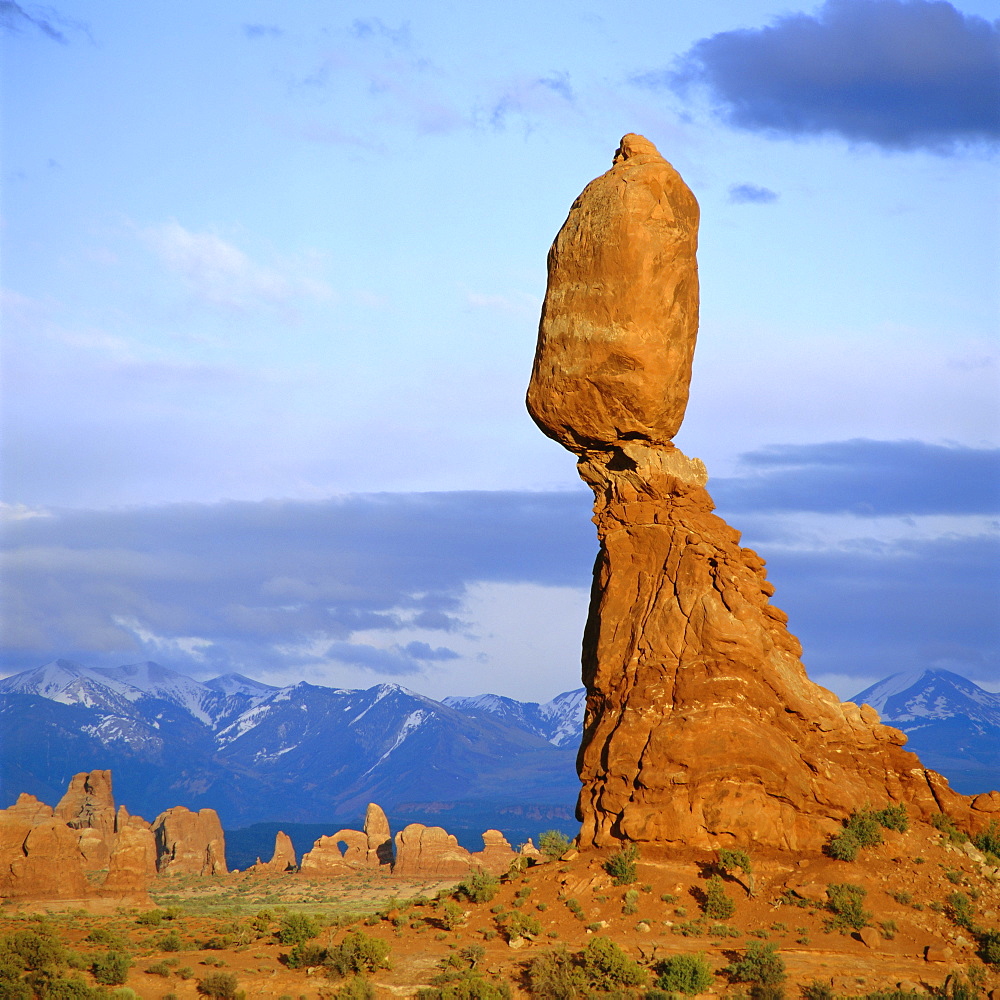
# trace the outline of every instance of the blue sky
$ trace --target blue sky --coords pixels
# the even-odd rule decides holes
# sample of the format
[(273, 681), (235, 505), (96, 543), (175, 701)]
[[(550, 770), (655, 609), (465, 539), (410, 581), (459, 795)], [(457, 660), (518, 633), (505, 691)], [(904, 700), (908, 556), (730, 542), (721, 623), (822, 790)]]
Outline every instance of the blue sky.
[(689, 412), (676, 443), (707, 462), (721, 512), (763, 553), (812, 675), (846, 696), (890, 672), (940, 664), (999, 688), (996, 567), (998, 468), (998, 29), (993, 2), (831, 0), (821, 5), (679, 0), (673, 3), (147, 3), (3, 3), (3, 479), (6, 549), (3, 668), (9, 672), (65, 655), (99, 666), (149, 657), (203, 676), (232, 668), (268, 680), (365, 686), (390, 676), (430, 695), (496, 692), (537, 700), (574, 685), (594, 540), (572, 457), (540, 434), (523, 411), (549, 245), (582, 185), (607, 168), (622, 133), (643, 132), (681, 172), (701, 202), (702, 319)]

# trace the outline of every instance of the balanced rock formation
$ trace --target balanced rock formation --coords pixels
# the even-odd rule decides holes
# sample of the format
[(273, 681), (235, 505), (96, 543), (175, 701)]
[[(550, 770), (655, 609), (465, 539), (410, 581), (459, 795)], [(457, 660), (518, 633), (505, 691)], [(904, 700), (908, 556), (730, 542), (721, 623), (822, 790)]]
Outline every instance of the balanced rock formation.
[(483, 834), (484, 848), (482, 852), (470, 852), (459, 845), (456, 837), (440, 827), (428, 827), (421, 824), (409, 824), (395, 837), (396, 857), (393, 873), (407, 877), (428, 875), (461, 876), (478, 867), (498, 875), (505, 872), (518, 857), (501, 833), (495, 830), (488, 830)]
[(183, 806), (169, 808), (154, 820), (152, 828), (157, 848), (157, 871), (162, 874), (183, 874), (210, 875), (226, 874), (224, 834), (217, 813), (207, 808), (195, 813)]
[(378, 867), (384, 865), (392, 865), (394, 859), (393, 840), (387, 816), (381, 807), (374, 803), (369, 803), (366, 810), (364, 825), (364, 831), (367, 841), (367, 863), (369, 867)]
[(107, 868), (112, 850), (115, 830), (116, 813), (112, 789), (111, 770), (94, 770), (76, 774), (71, 780), (67, 790), (56, 806), (54, 812), (55, 817), (78, 831), (79, 844), (89, 870), (95, 871)]
[(965, 799), (902, 747), (906, 737), (881, 723), (874, 709), (841, 701), (808, 679), (783, 613), (768, 602), (773, 591), (757, 553), (740, 546), (740, 534), (714, 514), (703, 463), (682, 454), (672, 443), (685, 409), (697, 321), (697, 202), (680, 177), (645, 138), (625, 135), (608, 172), (585, 187), (549, 252), (547, 288), (527, 404), (540, 429), (578, 455), (579, 473), (595, 492), (595, 518), (600, 544), (582, 653), (587, 706), (578, 765), (582, 786), (578, 807), (581, 846), (606, 845), (623, 840), (706, 847), (743, 843), (802, 849), (818, 848), (856, 808), (903, 802), (924, 817), (943, 810), (975, 830), (1000, 810), (1000, 795)]

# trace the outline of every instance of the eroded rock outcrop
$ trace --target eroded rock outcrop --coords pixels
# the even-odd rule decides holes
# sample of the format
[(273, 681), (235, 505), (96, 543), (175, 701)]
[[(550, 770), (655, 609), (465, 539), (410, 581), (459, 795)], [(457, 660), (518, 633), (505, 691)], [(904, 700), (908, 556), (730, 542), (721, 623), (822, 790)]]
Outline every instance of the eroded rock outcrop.
[(157, 848), (157, 871), (162, 874), (183, 874), (210, 875), (226, 874), (224, 833), (215, 810), (205, 808), (196, 813), (182, 806), (170, 808), (156, 818), (152, 826)]
[(94, 770), (76, 774), (71, 780), (67, 790), (56, 806), (54, 812), (55, 817), (78, 831), (79, 846), (84, 856), (88, 870), (100, 870), (108, 867), (114, 839), (116, 812), (112, 789), (111, 770)]
[(32, 797), (22, 795), (14, 806), (0, 812), (0, 897), (15, 899), (83, 899), (96, 894), (85, 874), (86, 861), (79, 847), (77, 831), (52, 815), (52, 810)]
[[(302, 856), (300, 871), (305, 875), (312, 877), (326, 877), (344, 874), (358, 869), (367, 867), (368, 841), (364, 833), (355, 830), (343, 829), (332, 835), (322, 836), (315, 841), (313, 849)], [(345, 845), (342, 852), (340, 844)]]
[(427, 875), (460, 876), (480, 867), (497, 875), (506, 871), (518, 856), (500, 832), (493, 829), (483, 833), (484, 849), (479, 852), (470, 852), (459, 845), (456, 837), (440, 827), (428, 827), (421, 824), (409, 824), (395, 837), (396, 857), (393, 873), (407, 877)]
[(583, 647), (587, 708), (579, 758), (581, 845), (608, 845), (621, 839), (709, 847), (742, 842), (801, 849), (818, 848), (858, 806), (903, 802), (924, 816), (945, 810), (975, 829), (996, 809), (993, 798), (975, 803), (951, 791), (944, 778), (922, 767), (897, 730), (882, 725), (874, 709), (842, 702), (806, 677), (798, 641), (786, 630), (786, 616), (768, 601), (773, 591), (757, 553), (740, 546), (740, 534), (714, 514), (704, 464), (683, 454), (671, 444), (684, 414), (697, 321), (697, 203), (681, 178), (645, 138), (624, 136), (611, 170), (585, 187), (550, 250), (548, 282), (527, 404), (540, 429), (577, 454), (580, 474), (595, 492), (595, 517), (600, 544)]
[(387, 816), (381, 807), (374, 803), (369, 803), (366, 810), (364, 825), (364, 831), (367, 841), (367, 862), (370, 867), (378, 867), (384, 865), (391, 865), (394, 860), (393, 840)]

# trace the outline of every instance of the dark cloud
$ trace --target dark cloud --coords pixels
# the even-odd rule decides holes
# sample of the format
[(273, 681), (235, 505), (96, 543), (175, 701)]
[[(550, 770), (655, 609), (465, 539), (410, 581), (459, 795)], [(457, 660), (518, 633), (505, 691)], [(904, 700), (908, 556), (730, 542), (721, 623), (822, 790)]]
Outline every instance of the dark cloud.
[(27, 26), (33, 27), (52, 40), (62, 44), (69, 44), (63, 29), (69, 28), (82, 29), (82, 25), (67, 20), (51, 8), (35, 6), (25, 7), (11, 0), (0, 0), (0, 27), (17, 34)]
[(242, 24), (242, 31), (247, 38), (254, 40), (266, 37), (279, 37), (284, 34), (283, 29), (275, 25), (253, 23), (255, 24)]
[(843, 442), (776, 446), (740, 456), (749, 474), (737, 478), (713, 480), (710, 486), (721, 510), (748, 511), (800, 510), (827, 513), (849, 513), (864, 517), (942, 514), (1000, 514), (1000, 449), (937, 445), (916, 441), (885, 442), (860, 439)]
[[(452, 649), (418, 642), (386, 651), (349, 641), (357, 630), (415, 627), (454, 631), (464, 625), (455, 618), (467, 582), (494, 581), (586, 586), (595, 547), (588, 496), (583, 493), (499, 493), (380, 494), (316, 502), (189, 504), (107, 511), (68, 511), (10, 522), (6, 532), (4, 667), (9, 670), (35, 665), (57, 654), (102, 666), (140, 657), (161, 658), (183, 668), (253, 671), (255, 667), (279, 669), (296, 658), (281, 648), (314, 642), (331, 656), (384, 673), (411, 673), (422, 662), (455, 658)], [(159, 639), (174, 641), (168, 655)]]
[(803, 641), (803, 660), (811, 676), (827, 673), (880, 679), (895, 672), (936, 666), (950, 669), (980, 683), (1000, 680), (1000, 543), (995, 535), (902, 542), (890, 545), (874, 540), (862, 540), (827, 552), (776, 550), (769, 553), (766, 546), (748, 539), (768, 555), (768, 576), (777, 589), (772, 602), (789, 614), (789, 628)]
[[(456, 659), (449, 645), (401, 633), (413, 626), (465, 637), (470, 625), (460, 619), (467, 585), (478, 581), (588, 587), (596, 544), (588, 492), (565, 493), (473, 492), (352, 496), (316, 502), (189, 504), (106, 511), (66, 510), (8, 522), (3, 574), (2, 667), (11, 673), (62, 656), (98, 666), (149, 658), (197, 672), (281, 673), (310, 658), (333, 658), (377, 674), (414, 675), (432, 663)], [(861, 440), (820, 444), (775, 446), (744, 456), (744, 476), (709, 482), (720, 511), (767, 560), (777, 605), (789, 613), (791, 630), (802, 639), (809, 672), (873, 678), (923, 665), (942, 665), (980, 681), (996, 680), (1000, 645), (1000, 544), (995, 536), (972, 537), (957, 517), (994, 513), (1000, 492), (1000, 450)], [(949, 514), (966, 534), (887, 541), (871, 516), (905, 518)], [(400, 632), (399, 641), (379, 649), (359, 631)], [(831, 514), (838, 515), (836, 536), (826, 529)]]
[(724, 119), (734, 126), (779, 136), (834, 134), (891, 149), (926, 149), (938, 152), (951, 152), (960, 144), (995, 143), (1000, 137), (1000, 23), (961, 13), (952, 4), (938, 0), (828, 0), (815, 15), (787, 14), (765, 28), (728, 31), (697, 41), (674, 70), (637, 76), (636, 82), (654, 87), (668, 86), (682, 93), (692, 85), (703, 85), (714, 98)]
[(735, 203), (769, 203), (775, 201), (778, 196), (775, 192), (767, 188), (749, 184), (730, 185), (729, 192), (729, 201)]

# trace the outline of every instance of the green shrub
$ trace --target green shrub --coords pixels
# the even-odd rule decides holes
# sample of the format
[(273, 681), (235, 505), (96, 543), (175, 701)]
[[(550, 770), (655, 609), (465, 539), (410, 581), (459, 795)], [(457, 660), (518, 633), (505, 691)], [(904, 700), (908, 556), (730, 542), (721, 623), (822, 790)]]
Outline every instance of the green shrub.
[(199, 980), (197, 984), (197, 990), (200, 995), (213, 998), (217, 1000), (236, 1000), (238, 987), (238, 981), (235, 975), (231, 973), (216, 972), (210, 974), (203, 979)]
[(628, 889), (624, 895), (622, 911), (623, 915), (632, 915), (638, 912), (638, 906), (639, 894), (637, 890), (633, 889)]
[(483, 903), (491, 901), (496, 895), (499, 890), (500, 884), (498, 879), (490, 873), (482, 869), (475, 869), (455, 888), (455, 896), (459, 898), (465, 898), (474, 903)]
[(646, 971), (622, 951), (620, 947), (610, 940), (602, 937), (593, 937), (582, 954), (581, 966), (585, 976), (593, 989), (602, 992), (608, 992), (624, 990), (645, 985), (648, 977)]
[(813, 981), (800, 987), (800, 991), (802, 1000), (835, 1000), (835, 994), (829, 983), (823, 983), (814, 979)]
[(438, 984), (431, 988), (424, 988), (417, 991), (417, 1000), (510, 1000), (510, 988), (505, 984), (488, 981), (480, 973), (470, 970), (466, 970)]
[(179, 934), (176, 930), (171, 930), (170, 932), (157, 938), (155, 943), (159, 950), (166, 952), (176, 952), (182, 950), (183, 946), (183, 941)]
[(518, 938), (538, 936), (542, 933), (542, 926), (537, 917), (519, 912), (513, 912), (505, 915), (500, 925), (509, 941)]
[(724, 971), (732, 981), (767, 986), (777, 986), (784, 982), (786, 977), (784, 960), (777, 954), (776, 945), (772, 943), (761, 943), (755, 941), (748, 942), (745, 956), (726, 967)]
[[(25, 995), (31, 997), (43, 997), (47, 1000), (105, 1000), (108, 996), (107, 992), (101, 987), (92, 987), (80, 977), (75, 976), (67, 978), (58, 976), (51, 978), (47, 977), (42, 981), (34, 983), (35, 989)], [(10, 995), (15, 996), (20, 995), (0, 992), (4, 1000)], [(132, 998), (137, 996), (129, 989), (128, 993)], [(120, 991), (115, 991), (114, 997)], [(6, 985), (2, 983), (1, 988)]]
[(386, 942), (369, 936), (360, 930), (349, 933), (339, 945), (330, 949), (324, 964), (330, 973), (341, 978), (357, 973), (370, 973), (389, 966), (387, 959), (390, 949)]
[(364, 975), (355, 975), (336, 991), (334, 995), (338, 1000), (375, 1000), (375, 989), (369, 980)]
[(302, 913), (291, 913), (284, 915), (281, 919), (277, 933), (277, 937), (280, 943), (286, 945), (295, 945), (306, 941), (317, 936), (320, 931), (320, 925), (317, 919)]
[(723, 873), (728, 875), (738, 871), (742, 873), (744, 886), (749, 897), (754, 894), (754, 871), (751, 858), (747, 852), (739, 849), (720, 849), (717, 864)]
[(863, 909), (863, 902), (867, 891), (859, 885), (848, 883), (843, 884), (828, 884), (827, 889), (827, 909), (835, 915), (824, 923), (827, 929), (836, 929), (843, 933), (848, 933), (850, 929), (859, 930), (868, 925), (872, 917), (872, 913)]
[(454, 902), (446, 899), (438, 902), (435, 919), (438, 924), (445, 930), (453, 930), (460, 926), (464, 923), (465, 917), (464, 910)]
[(39, 931), (29, 929), (16, 931), (0, 940), (0, 962), (11, 965), (16, 971), (40, 971), (57, 968), (66, 962), (66, 949), (56, 937), (46, 930)]
[(904, 834), (909, 828), (908, 812), (905, 805), (901, 803), (895, 806), (889, 805), (873, 814), (877, 821), (884, 827)]
[(285, 959), (286, 964), (291, 968), (305, 968), (323, 965), (328, 955), (328, 949), (316, 943), (305, 941), (295, 945)]
[(127, 954), (116, 951), (109, 951), (96, 957), (92, 962), (91, 971), (96, 981), (103, 985), (120, 985), (125, 983), (133, 961)]
[(637, 880), (637, 868), (636, 863), (639, 856), (639, 847), (634, 844), (629, 844), (610, 856), (604, 864), (605, 871), (611, 875), (616, 885), (625, 885), (633, 883)]
[(586, 916), (582, 907), (578, 900), (572, 897), (565, 899), (565, 905), (574, 915), (578, 920), (582, 921), (586, 920)]
[(957, 891), (952, 893), (947, 897), (945, 911), (947, 915), (955, 924), (975, 933), (974, 920), (974, 908), (968, 896), (964, 892)]
[(171, 968), (163, 961), (152, 964), (144, 970), (148, 974), (167, 977), (171, 974)]
[(553, 860), (558, 859), (572, 847), (572, 842), (565, 834), (560, 831), (552, 829), (542, 832), (539, 836), (539, 850)]
[(714, 983), (714, 976), (706, 959), (703, 954), (682, 954), (670, 957), (657, 966), (658, 975), (655, 986), (661, 990), (678, 992), (688, 995), (695, 995), (705, 992)]
[(861, 847), (872, 847), (882, 843), (883, 839), (880, 822), (876, 815), (868, 811), (853, 812), (845, 825), (846, 829), (854, 835)]
[(959, 844), (969, 841), (968, 835), (962, 831), (958, 830), (953, 821), (950, 817), (943, 813), (937, 813), (931, 816), (931, 824), (944, 836), (952, 843)]
[(994, 818), (987, 828), (974, 835), (972, 839), (975, 846), (981, 851), (985, 853), (1000, 856), (1000, 823)]
[(719, 875), (713, 874), (707, 881), (705, 892), (705, 897), (701, 905), (702, 912), (709, 918), (718, 919), (727, 919), (735, 913), (736, 903), (725, 893), (723, 881)]
[(849, 831), (845, 831), (831, 837), (825, 848), (826, 853), (834, 859), (849, 862), (856, 860), (861, 845), (854, 834)]
[(985, 932), (980, 938), (980, 955), (983, 961), (988, 964), (1000, 964), (1000, 930)]
[(583, 995), (586, 989), (586, 980), (583, 972), (579, 965), (564, 947), (556, 951), (545, 952), (533, 958), (528, 968), (529, 993), (537, 1000), (575, 1000)]

